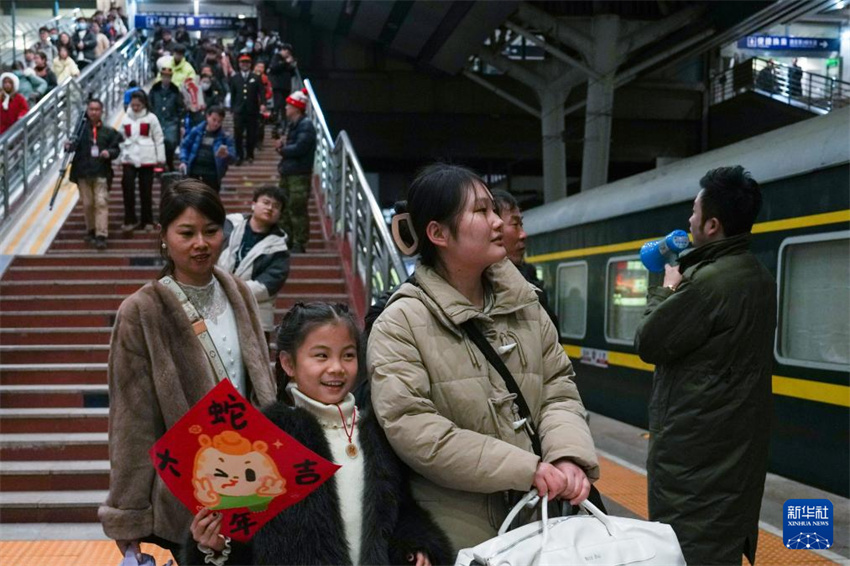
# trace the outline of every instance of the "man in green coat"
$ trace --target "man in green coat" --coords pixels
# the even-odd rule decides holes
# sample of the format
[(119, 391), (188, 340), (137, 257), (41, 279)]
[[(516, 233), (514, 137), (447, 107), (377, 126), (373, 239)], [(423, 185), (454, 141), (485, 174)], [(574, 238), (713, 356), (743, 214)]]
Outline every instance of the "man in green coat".
[(752, 226), (762, 204), (759, 186), (741, 166), (712, 169), (700, 181), (701, 189), (694, 202), (690, 225), (694, 248), (681, 256), (678, 267), (667, 266), (663, 286), (650, 288), (645, 312), (636, 333), (635, 345), (642, 360), (656, 365), (649, 408), (650, 443), (647, 463), (650, 519), (671, 524), (678, 537), (688, 565), (740, 565), (742, 553), (753, 563), (755, 558), (760, 508), (767, 466), (772, 406), (771, 375), (776, 314), (776, 283), (771, 275), (749, 250)]

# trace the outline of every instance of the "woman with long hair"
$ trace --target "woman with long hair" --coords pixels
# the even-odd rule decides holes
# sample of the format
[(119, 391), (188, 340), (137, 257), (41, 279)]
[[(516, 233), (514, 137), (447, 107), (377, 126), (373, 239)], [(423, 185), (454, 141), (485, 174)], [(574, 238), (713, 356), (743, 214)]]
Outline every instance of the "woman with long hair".
[[(153, 542), (179, 556), (181, 544), (193, 515), (170, 493), (147, 458), (152, 445), (222, 379), (227, 379), (259, 408), (276, 400), (276, 389), (270, 368), (268, 347), (253, 295), (245, 283), (214, 267), (223, 246), (224, 207), (217, 193), (199, 180), (189, 179), (177, 183), (161, 197), (159, 247), (166, 264), (159, 280), (150, 282), (121, 303), (113, 329), (108, 366), (109, 408), (110, 492), (98, 514), (106, 534), (117, 542), (122, 554), (131, 546), (139, 555), (139, 542)], [(214, 347), (204, 346), (192, 325), (202, 319)], [(215, 357), (222, 362), (213, 366)]]
[[(403, 284), (390, 299), (369, 335), (368, 356), (373, 408), (394, 450), (412, 469), (411, 483), (415, 500), (433, 516), (459, 551), (493, 537), (509, 510), (506, 491), (536, 491), (577, 504), (586, 498), (599, 471), (585, 411), (573, 380), (573, 368), (558, 340), (558, 333), (530, 285), (507, 258), (502, 239), (502, 220), (494, 209), (493, 198), (482, 179), (466, 168), (440, 164), (425, 169), (414, 181), (408, 193), (407, 211), (393, 220), (409, 238), (400, 245), (409, 254), (419, 252), (414, 281)], [(509, 391), (504, 380), (469, 336), (468, 320), (497, 353), (514, 378), (528, 406), (531, 419), (521, 417), (519, 399)], [(541, 456), (535, 454), (535, 436), (539, 438)], [(530, 419), (537, 427), (537, 436), (530, 429)]]

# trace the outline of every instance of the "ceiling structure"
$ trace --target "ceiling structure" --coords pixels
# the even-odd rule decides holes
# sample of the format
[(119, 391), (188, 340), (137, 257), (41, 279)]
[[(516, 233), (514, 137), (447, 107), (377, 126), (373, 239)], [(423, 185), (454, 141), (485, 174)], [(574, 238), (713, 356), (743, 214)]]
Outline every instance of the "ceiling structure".
[[(416, 69), (431, 73), (465, 76), (540, 120), (543, 152), (544, 190), (547, 201), (565, 195), (566, 188), (564, 117), (585, 108), (582, 191), (607, 182), (614, 91), (625, 84), (694, 58), (746, 35), (777, 25), (807, 19), (831, 18), (845, 10), (843, 0), (747, 0), (723, 2), (684, 0), (635, 1), (631, 0), (556, 1), (472, 0), (290, 0), (282, 1), (260, 0), (258, 9), (272, 11), (280, 17), (361, 42), (378, 44), (388, 53), (412, 63)], [(538, 57), (516, 57), (512, 50), (518, 43), (536, 46)], [(512, 79), (528, 89), (505, 89), (503, 77)], [(494, 73), (503, 82), (493, 84)], [(575, 94), (585, 93), (578, 102)]]

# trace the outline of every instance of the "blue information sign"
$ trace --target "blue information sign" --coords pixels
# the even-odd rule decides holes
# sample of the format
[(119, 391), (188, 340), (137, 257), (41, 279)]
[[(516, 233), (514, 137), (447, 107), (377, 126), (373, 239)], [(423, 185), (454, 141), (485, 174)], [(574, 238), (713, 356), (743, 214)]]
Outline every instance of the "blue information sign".
[(135, 16), (135, 27), (139, 29), (152, 29), (157, 25), (166, 28), (172, 28), (183, 25), (187, 31), (195, 31), (216, 30), (221, 31), (238, 30), (250, 25), (257, 30), (257, 18), (242, 18), (225, 16), (201, 15), (170, 13), (161, 14), (155, 13), (142, 13)]
[(814, 51), (831, 52), (840, 50), (840, 38), (821, 38), (753, 35), (738, 39), (738, 48), (777, 51)]

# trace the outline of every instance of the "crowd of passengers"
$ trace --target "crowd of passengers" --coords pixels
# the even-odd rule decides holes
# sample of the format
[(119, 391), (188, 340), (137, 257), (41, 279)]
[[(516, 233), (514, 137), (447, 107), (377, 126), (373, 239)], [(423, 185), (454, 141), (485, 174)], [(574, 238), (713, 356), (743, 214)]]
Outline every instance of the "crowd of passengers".
[(99, 9), (89, 18), (82, 16), (77, 18), (72, 29), (43, 26), (38, 30), (39, 40), (24, 50), (23, 58), (3, 68), (0, 78), (0, 96), (3, 100), (3, 106), (0, 112), (0, 134), (2, 134), (44, 96), (67, 79), (79, 76), (82, 70), (99, 58), (116, 42), (128, 34), (127, 19), (122, 8), (112, 7), (106, 13)]

